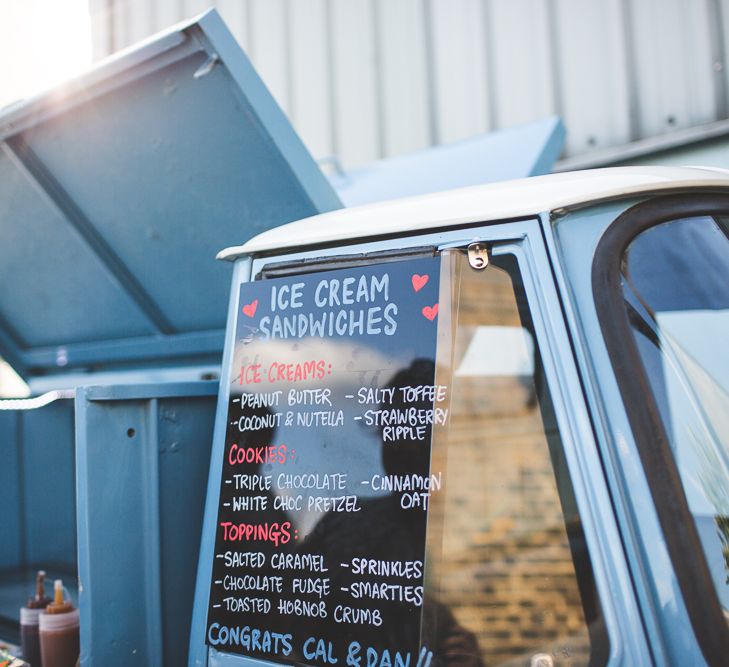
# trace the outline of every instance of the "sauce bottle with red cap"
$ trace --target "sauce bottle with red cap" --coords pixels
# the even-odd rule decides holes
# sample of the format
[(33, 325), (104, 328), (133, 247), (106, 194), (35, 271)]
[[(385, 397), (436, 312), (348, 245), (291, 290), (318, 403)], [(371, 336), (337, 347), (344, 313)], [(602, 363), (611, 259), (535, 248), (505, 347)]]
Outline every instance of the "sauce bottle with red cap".
[(36, 588), (35, 597), (29, 599), (25, 607), (20, 608), (21, 649), (23, 658), (33, 667), (42, 667), (40, 650), (39, 629), (39, 617), (41, 612), (52, 600), (45, 595), (45, 571), (38, 571), (36, 577)]

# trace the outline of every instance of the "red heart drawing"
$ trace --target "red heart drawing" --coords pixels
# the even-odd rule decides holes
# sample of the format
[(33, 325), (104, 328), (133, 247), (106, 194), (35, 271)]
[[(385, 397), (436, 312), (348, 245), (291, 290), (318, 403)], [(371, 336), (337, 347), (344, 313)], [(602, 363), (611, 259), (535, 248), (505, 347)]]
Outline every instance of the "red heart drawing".
[(422, 275), (414, 274), (411, 279), (413, 287), (416, 292), (420, 291), (429, 280), (429, 275)]
[(252, 318), (255, 314), (257, 309), (258, 304), (258, 300), (256, 299), (249, 304), (243, 305), (242, 311), (245, 315)]
[(426, 318), (430, 320), (434, 320), (438, 313), (438, 302), (431, 307), (427, 306), (422, 309), (422, 313)]

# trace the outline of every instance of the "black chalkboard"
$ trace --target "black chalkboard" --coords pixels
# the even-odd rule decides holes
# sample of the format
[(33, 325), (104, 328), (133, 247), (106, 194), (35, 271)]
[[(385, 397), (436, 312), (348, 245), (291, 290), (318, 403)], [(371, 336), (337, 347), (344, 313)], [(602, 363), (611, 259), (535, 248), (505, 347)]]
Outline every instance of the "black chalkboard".
[(421, 643), (426, 525), (429, 494), (441, 487), (440, 473), (430, 473), (431, 425), (445, 423), (448, 413), (445, 387), (434, 386), (440, 258), (421, 258), (242, 284), (236, 332), (207, 627), (207, 643), (219, 650), (275, 661), (319, 665), (428, 665), (429, 657)]

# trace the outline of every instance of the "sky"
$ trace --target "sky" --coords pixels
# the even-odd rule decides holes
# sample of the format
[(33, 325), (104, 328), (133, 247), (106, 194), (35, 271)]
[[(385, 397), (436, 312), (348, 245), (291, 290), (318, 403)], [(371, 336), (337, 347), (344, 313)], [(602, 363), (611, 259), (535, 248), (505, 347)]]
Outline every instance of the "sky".
[(91, 64), (91, 35), (88, 0), (0, 0), (0, 108), (19, 99), (27, 98), (79, 73)]

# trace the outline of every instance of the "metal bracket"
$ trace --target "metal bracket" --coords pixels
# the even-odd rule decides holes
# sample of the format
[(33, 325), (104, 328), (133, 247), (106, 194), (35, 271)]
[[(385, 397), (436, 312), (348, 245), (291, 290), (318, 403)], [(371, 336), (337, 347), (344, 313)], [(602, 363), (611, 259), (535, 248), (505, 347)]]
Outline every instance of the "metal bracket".
[(486, 268), (489, 263), (488, 249), (485, 243), (479, 242), (473, 242), (468, 247), (468, 257), (470, 266), (476, 270), (482, 270)]
[(209, 57), (193, 74), (193, 78), (197, 80), (206, 76), (211, 72), (220, 61), (220, 58), (217, 53), (212, 53)]

